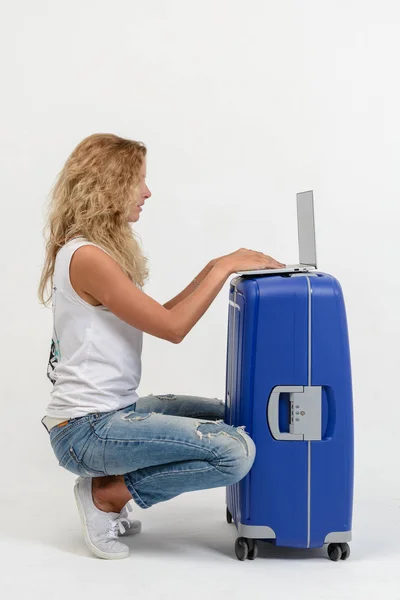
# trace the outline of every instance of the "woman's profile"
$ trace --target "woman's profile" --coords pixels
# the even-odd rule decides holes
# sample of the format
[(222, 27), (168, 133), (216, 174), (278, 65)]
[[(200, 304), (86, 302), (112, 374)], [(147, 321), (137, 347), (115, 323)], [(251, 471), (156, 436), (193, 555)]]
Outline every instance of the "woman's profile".
[[(162, 305), (142, 291), (148, 276), (147, 262), (133, 228), (151, 194), (146, 182), (147, 150), (143, 143), (108, 134), (95, 134), (84, 139), (72, 152), (58, 176), (52, 191), (45, 229), (47, 234), (44, 264), (38, 291), (41, 303), (52, 306), (53, 329), (47, 375), (52, 384), (51, 398), (42, 421), (49, 434), (51, 446), (60, 466), (77, 475), (74, 492), (86, 543), (95, 556), (107, 559), (125, 558), (130, 553), (123, 536), (140, 533), (139, 512), (185, 492), (230, 485), (239, 481), (249, 472), (255, 458), (255, 444), (242, 428), (224, 424), (224, 400), (169, 394), (139, 396), (137, 392), (141, 378), (143, 332), (157, 337), (173, 344), (180, 344), (208, 309), (230, 275), (240, 270), (263, 268), (278, 268), (284, 265), (261, 253), (243, 248), (208, 262), (201, 272), (174, 298)], [(45, 298), (47, 286), (52, 292)]]

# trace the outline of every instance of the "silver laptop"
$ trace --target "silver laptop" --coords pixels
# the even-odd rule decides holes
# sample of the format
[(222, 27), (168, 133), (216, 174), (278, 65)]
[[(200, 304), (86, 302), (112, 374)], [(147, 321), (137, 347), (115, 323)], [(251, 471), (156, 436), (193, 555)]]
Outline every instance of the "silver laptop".
[(298, 245), (299, 247), (299, 264), (289, 265), (281, 269), (264, 269), (241, 271), (237, 271), (238, 275), (275, 274), (283, 273), (304, 272), (315, 270), (317, 266), (314, 211), (313, 190), (296, 194), (297, 202)]

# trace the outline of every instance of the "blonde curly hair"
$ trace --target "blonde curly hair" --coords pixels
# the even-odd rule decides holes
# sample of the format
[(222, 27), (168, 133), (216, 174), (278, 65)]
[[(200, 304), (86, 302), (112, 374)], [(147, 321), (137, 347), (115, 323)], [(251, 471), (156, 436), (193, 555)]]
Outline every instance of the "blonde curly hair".
[(51, 293), (45, 301), (44, 296), (49, 281), (52, 289), (56, 255), (60, 248), (73, 238), (81, 236), (107, 250), (132, 281), (142, 287), (149, 274), (146, 258), (128, 222), (130, 206), (136, 195), (139, 184), (139, 173), (148, 151), (143, 143), (122, 138), (112, 134), (94, 134), (81, 141), (68, 158), (53, 187), (43, 235), (47, 237), (45, 259), (38, 290), (39, 301), (46, 306), (51, 299)]

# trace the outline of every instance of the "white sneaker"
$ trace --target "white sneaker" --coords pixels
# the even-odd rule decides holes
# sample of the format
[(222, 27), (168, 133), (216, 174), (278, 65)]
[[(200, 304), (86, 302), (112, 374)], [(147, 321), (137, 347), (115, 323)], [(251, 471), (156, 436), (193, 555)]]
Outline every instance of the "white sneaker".
[(120, 513), (102, 511), (95, 506), (92, 495), (92, 478), (87, 478), (77, 477), (74, 489), (74, 493), (83, 528), (84, 538), (88, 547), (96, 556), (106, 559), (121, 559), (129, 556), (129, 547), (118, 541), (118, 533), (126, 530), (124, 524), (119, 522)]

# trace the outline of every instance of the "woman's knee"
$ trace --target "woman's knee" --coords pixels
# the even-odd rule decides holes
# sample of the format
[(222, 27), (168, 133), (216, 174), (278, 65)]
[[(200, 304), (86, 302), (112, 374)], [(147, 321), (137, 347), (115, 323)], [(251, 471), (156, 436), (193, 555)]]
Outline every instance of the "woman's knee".
[(245, 477), (252, 467), (255, 459), (256, 451), (256, 447), (251, 437), (244, 431), (244, 427), (235, 427), (228, 425), (222, 421), (211, 423), (203, 423), (197, 426), (197, 434), (202, 437), (215, 440), (215, 448), (218, 452), (218, 469), (223, 472), (226, 479), (225, 485), (230, 485), (239, 481)]

